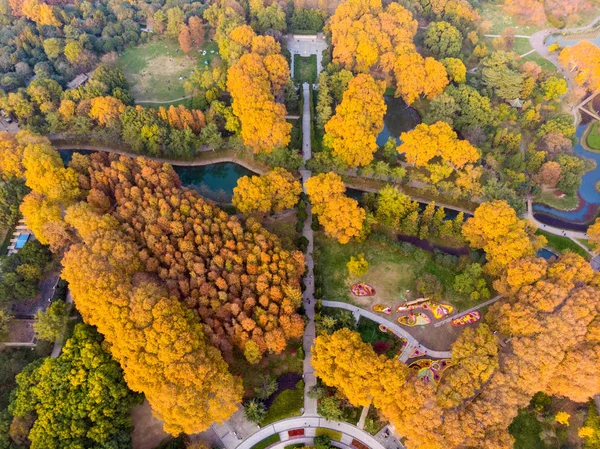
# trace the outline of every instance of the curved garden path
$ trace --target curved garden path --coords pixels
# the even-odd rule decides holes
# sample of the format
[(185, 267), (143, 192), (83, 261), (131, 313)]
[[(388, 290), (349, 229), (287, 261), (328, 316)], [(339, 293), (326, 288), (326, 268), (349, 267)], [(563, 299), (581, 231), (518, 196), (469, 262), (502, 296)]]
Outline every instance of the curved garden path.
[(401, 362), (406, 362), (409, 358), (414, 349), (418, 349), (426, 353), (428, 356), (436, 358), (451, 358), (451, 351), (438, 351), (430, 349), (421, 345), (418, 340), (402, 327), (370, 311), (353, 305), (348, 303), (333, 301), (322, 300), (322, 305), (326, 307), (339, 308), (352, 312), (356, 320), (363, 316), (373, 321), (384, 325), (393, 331), (393, 333), (400, 336), (409, 342), (399, 358)]
[(193, 95), (189, 95), (175, 99), (167, 101), (157, 100), (135, 100), (135, 104), (171, 104), (182, 100), (191, 99)]
[[(280, 442), (269, 447), (275, 448), (284, 447), (296, 443), (302, 443), (307, 444), (315, 436), (317, 428), (323, 428), (333, 430), (341, 433), (341, 437), (340, 441), (333, 441), (333, 443), (342, 447), (347, 448), (353, 447), (352, 442), (356, 440), (367, 446), (371, 449), (386, 449), (373, 436), (357, 427), (345, 422), (329, 421), (323, 418), (316, 416), (310, 417), (296, 417), (283, 420), (267, 425), (245, 439), (238, 444), (234, 449), (250, 449), (256, 444), (273, 435), (278, 434), (281, 438)], [(288, 430), (304, 429), (304, 437), (289, 438)]]

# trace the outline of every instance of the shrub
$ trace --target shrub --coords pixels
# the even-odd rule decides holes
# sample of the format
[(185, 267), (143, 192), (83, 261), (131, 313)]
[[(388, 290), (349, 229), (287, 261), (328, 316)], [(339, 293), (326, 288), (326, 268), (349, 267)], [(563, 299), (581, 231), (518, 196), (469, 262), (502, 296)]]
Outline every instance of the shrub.
[(296, 246), (302, 253), (306, 253), (309, 244), (309, 240), (305, 237), (301, 236), (296, 239)]
[(298, 415), (303, 405), (303, 390), (285, 390), (279, 393), (268, 410), (267, 414), (261, 424), (263, 426), (279, 420)]
[(317, 428), (316, 431), (316, 436), (328, 436), (330, 440), (336, 441), (340, 441), (342, 436), (341, 432), (334, 430), (326, 428)]
[(427, 297), (433, 300), (440, 300), (442, 296), (444, 289), (443, 285), (438, 278), (434, 275), (429, 273), (425, 273), (419, 278), (415, 284), (415, 288), (422, 296)]
[(378, 354), (381, 354), (387, 352), (389, 348), (389, 345), (385, 342), (379, 341), (373, 343), (373, 347), (374, 351)]

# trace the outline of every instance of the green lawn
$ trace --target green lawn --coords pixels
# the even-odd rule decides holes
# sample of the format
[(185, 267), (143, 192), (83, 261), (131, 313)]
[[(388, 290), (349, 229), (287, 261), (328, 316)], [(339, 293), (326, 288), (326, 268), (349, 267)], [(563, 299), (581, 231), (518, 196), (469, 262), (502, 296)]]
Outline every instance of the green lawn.
[(254, 445), (251, 449), (264, 449), (271, 445), (280, 441), (280, 437), (278, 433), (275, 434), (268, 437), (262, 441)]
[(542, 230), (537, 229), (539, 230), (535, 233), (539, 235), (544, 235), (548, 241), (547, 246), (561, 253), (568, 250), (580, 255), (586, 259), (590, 258), (589, 254), (582, 248), (570, 239), (566, 237), (555, 235)]
[(522, 55), (532, 50), (532, 48), (530, 44), (529, 39), (519, 38), (515, 38), (514, 43), (513, 51), (518, 54)]
[(295, 54), (294, 57), (294, 79), (298, 82), (303, 82), (316, 83), (317, 75), (317, 65), (316, 55), (312, 55), (305, 57)]
[(371, 320), (364, 317), (361, 317), (358, 323), (357, 331), (361, 334), (362, 340), (367, 343), (373, 344), (377, 342), (383, 342), (388, 345), (388, 349), (384, 354), (390, 358), (392, 358), (397, 355), (402, 347), (403, 340), (394, 336), (393, 334), (381, 332), (379, 328), (379, 324)]
[(562, 198), (558, 197), (551, 191), (542, 191), (539, 195), (535, 197), (535, 202), (541, 203), (560, 210), (572, 210), (577, 208), (579, 204), (579, 200), (577, 195), (566, 196)]
[(480, 12), (483, 20), (488, 20), (493, 24), (487, 34), (500, 34), (507, 28), (512, 28), (515, 30), (515, 34), (530, 35), (539, 30), (546, 27), (529, 26), (519, 25), (513, 16), (506, 14), (503, 10), (503, 5), (501, 4), (486, 3), (482, 5)]
[(277, 396), (273, 402), (261, 424), (263, 426), (287, 418), (300, 415), (300, 410), (304, 405), (304, 391), (301, 389), (289, 389), (283, 391)]
[[(169, 102), (185, 96), (184, 83), (196, 67), (208, 66), (217, 53), (218, 48), (216, 43), (210, 42), (204, 44), (201, 50), (194, 50), (187, 55), (183, 54), (177, 41), (168, 39), (155, 40), (135, 47), (127, 48), (119, 57), (118, 62), (130, 84), (130, 89), (136, 101), (149, 101), (151, 105), (156, 106), (163, 102)], [(206, 55), (202, 55), (202, 50), (206, 50)]]
[(537, 419), (534, 413), (524, 409), (519, 411), (518, 415), (509, 426), (509, 433), (515, 438), (514, 449), (545, 449), (546, 447), (542, 440), (540, 438), (540, 433), (542, 430), (542, 425)]
[(557, 68), (549, 61), (544, 58), (536, 52), (535, 52), (522, 58), (522, 61), (533, 61), (540, 65), (542, 68), (544, 70), (552, 72), (554, 74), (562, 77), (558, 72)]
[[(321, 289), (323, 299), (353, 303), (368, 309), (373, 305), (378, 303), (390, 305), (396, 304), (403, 295), (407, 299), (414, 299), (421, 295), (414, 290), (415, 283), (423, 274), (428, 273), (436, 275), (446, 289), (443, 299), (463, 308), (469, 301), (454, 294), (449, 287), (453, 283), (456, 272), (434, 262), (432, 253), (416, 248), (411, 254), (407, 254), (399, 242), (379, 232), (373, 232), (364, 243), (353, 242), (343, 245), (317, 232), (315, 242), (315, 251), (317, 262), (316, 287)], [(346, 265), (350, 258), (361, 253), (364, 254), (370, 265), (368, 272), (357, 279), (349, 279)], [(350, 292), (350, 287), (356, 281), (365, 282), (376, 288), (376, 295), (371, 297), (356, 297)]]
[(591, 128), (588, 132), (586, 142), (589, 148), (593, 150), (600, 150), (600, 133), (598, 129), (598, 122), (594, 121), (591, 126)]

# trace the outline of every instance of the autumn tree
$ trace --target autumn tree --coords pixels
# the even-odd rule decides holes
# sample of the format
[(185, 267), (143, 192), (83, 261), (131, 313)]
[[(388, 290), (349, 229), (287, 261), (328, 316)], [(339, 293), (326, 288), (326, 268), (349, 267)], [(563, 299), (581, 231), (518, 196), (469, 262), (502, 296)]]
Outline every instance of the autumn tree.
[(178, 37), (178, 41), (181, 49), (186, 55), (191, 51), (193, 43), (191, 34), (190, 29), (187, 25), (182, 25)]
[(357, 256), (351, 256), (350, 260), (346, 265), (350, 276), (360, 276), (366, 274), (369, 268), (369, 263), (365, 258), (363, 252)]
[(240, 45), (244, 45), (251, 52), (243, 54), (235, 64), (229, 68), (227, 79), (227, 87), (233, 98), (233, 112), (239, 119), (241, 123), (241, 136), (245, 144), (252, 148), (255, 153), (263, 152), (270, 153), (274, 148), (286, 146), (290, 140), (290, 133), (292, 126), (285, 120), (286, 110), (284, 105), (275, 101), (276, 97), (281, 94), (289, 76), (289, 67), (284, 57), (280, 53), (280, 46), (271, 36), (255, 36), (251, 30), (247, 32), (245, 27), (238, 27), (231, 32), (232, 36), (242, 31), (248, 35), (239, 39)]
[(588, 242), (594, 249), (596, 251), (600, 250), (600, 219), (597, 218), (593, 224), (588, 227), (587, 232), (589, 238)]
[(125, 110), (125, 106), (119, 99), (109, 96), (102, 97), (96, 97), (91, 100), (91, 108), (89, 112), (89, 116), (94, 119), (97, 120), (100, 125), (109, 125), (111, 122), (116, 121)]
[(194, 46), (199, 47), (204, 43), (205, 36), (205, 32), (204, 23), (200, 17), (195, 16), (191, 16), (188, 21), (189, 30), (191, 41)]
[(401, 97), (409, 105), (415, 102), (421, 95), (425, 95), (429, 99), (433, 99), (442, 93), (449, 82), (446, 70), (442, 63), (432, 58), (428, 57), (424, 58), (412, 48), (408, 46), (399, 46), (395, 57), (386, 59), (385, 63), (385, 67), (394, 74), (396, 81), (396, 88), (395, 97)]
[(374, 400), (377, 407), (380, 402), (387, 402), (384, 395), (389, 394), (388, 388), (401, 387), (407, 374), (407, 368), (396, 359), (388, 359), (384, 356), (378, 356), (370, 344), (363, 342), (359, 333), (344, 328), (331, 334), (322, 334), (315, 339), (311, 363), (315, 370), (315, 375), (321, 379), (326, 385), (336, 387), (348, 400), (353, 406), (369, 406)]
[(28, 436), (33, 448), (52, 447), (89, 447), (103, 445), (111, 446), (123, 439), (128, 440), (131, 427), (130, 409), (142, 400), (140, 396), (133, 393), (128, 389), (119, 366), (103, 349), (101, 336), (90, 326), (80, 324), (75, 327), (73, 336), (67, 341), (60, 355), (56, 358), (46, 358), (28, 365), (16, 378), (17, 386), (10, 407), (11, 413), (18, 418), (35, 412), (35, 420)]
[(532, 255), (545, 244), (545, 237), (534, 235), (536, 227), (528, 221), (519, 219), (514, 211), (506, 201), (501, 200), (482, 203), (475, 211), (474, 216), (466, 221), (463, 227), (463, 235), (471, 247), (484, 249), (488, 259), (487, 272), (498, 274), (512, 262), (524, 257)]
[(407, 195), (399, 191), (397, 187), (388, 185), (379, 191), (376, 208), (376, 217), (378, 222), (396, 229), (400, 229), (404, 227), (407, 218), (416, 212), (418, 217), (419, 206), (418, 202), (414, 201)]
[(464, 64), (459, 58), (448, 57), (441, 60), (441, 61), (445, 68), (448, 76), (449, 81), (452, 81), (456, 83), (464, 83), (466, 80), (466, 68)]
[(437, 391), (438, 403), (443, 407), (453, 407), (474, 396), (499, 367), (498, 356), (499, 346), (489, 326), (483, 324), (475, 328), (467, 328), (452, 345), (452, 361), (454, 365), (443, 377)]
[(348, 243), (351, 239), (360, 236), (366, 214), (364, 210), (358, 206), (358, 202), (344, 195), (345, 187), (339, 175), (332, 173), (311, 176), (305, 183), (305, 187), (314, 212), (318, 217), (319, 222), (324, 228), (327, 235), (338, 240), (341, 243)]
[(264, 214), (273, 212), (280, 213), (287, 209), (292, 208), (298, 201), (302, 188), (300, 182), (294, 179), (292, 174), (281, 168), (276, 168), (263, 175), (250, 177), (245, 176), (239, 179), (237, 185), (234, 189), (232, 203), (241, 213), (248, 214), (254, 212), (259, 212)]
[(336, 114), (329, 120), (325, 126), (324, 144), (332, 149), (332, 153), (343, 161), (349, 167), (365, 166), (373, 160), (373, 154), (377, 149), (376, 139), (383, 127), (383, 118), (387, 109), (383, 98), (384, 84), (376, 81), (369, 75), (361, 74), (351, 80), (341, 102), (336, 109)]
[(397, 3), (392, 3), (384, 9), (381, 0), (368, 2), (364, 0), (346, 0), (339, 5), (327, 23), (326, 30), (331, 33), (331, 40), (333, 47), (333, 60), (344, 68), (358, 73), (368, 73), (371, 68), (378, 68), (382, 59), (393, 57), (395, 49), (399, 46), (408, 46), (414, 49), (413, 38), (417, 29), (417, 22), (409, 11)]
[(600, 49), (587, 40), (582, 40), (573, 46), (569, 46), (562, 50), (559, 56), (559, 62), (569, 71), (576, 71), (575, 81), (580, 85), (592, 92), (600, 89)]

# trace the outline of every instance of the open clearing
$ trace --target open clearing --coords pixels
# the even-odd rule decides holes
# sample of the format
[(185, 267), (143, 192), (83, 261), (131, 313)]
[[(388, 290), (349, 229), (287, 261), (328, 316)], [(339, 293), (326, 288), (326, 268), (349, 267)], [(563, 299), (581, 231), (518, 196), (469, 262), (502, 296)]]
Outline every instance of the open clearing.
[[(154, 41), (126, 49), (121, 55), (118, 60), (119, 65), (123, 70), (130, 85), (130, 90), (136, 102), (144, 102), (165, 103), (185, 97), (184, 83), (196, 67), (207, 66), (217, 54), (217, 45), (213, 42), (208, 42), (204, 44), (201, 50), (194, 50), (185, 56), (176, 41), (165, 39)], [(207, 55), (202, 55), (205, 50)]]

